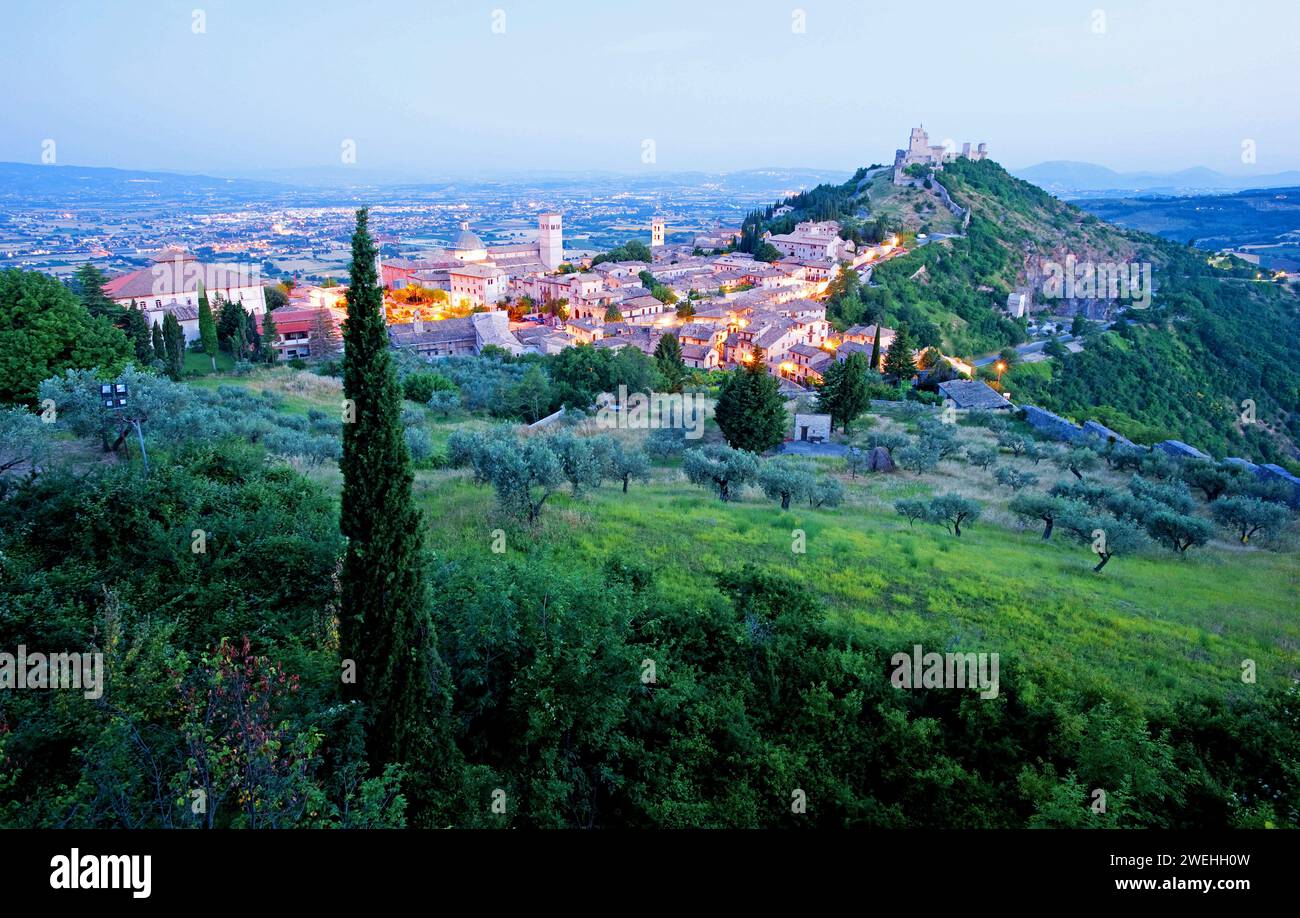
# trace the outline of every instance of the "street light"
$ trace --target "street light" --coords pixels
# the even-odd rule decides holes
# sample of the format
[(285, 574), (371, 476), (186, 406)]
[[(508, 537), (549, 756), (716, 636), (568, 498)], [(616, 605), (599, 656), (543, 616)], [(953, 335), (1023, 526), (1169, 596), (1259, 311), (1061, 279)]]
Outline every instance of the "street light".
[(101, 383), (99, 387), (101, 402), (104, 408), (117, 414), (125, 421), (133, 426), (136, 432), (140, 445), (145, 476), (150, 472), (146, 448), (141, 427), (141, 419), (137, 416), (127, 416), (126, 412), (130, 396), (128, 385), (119, 381), (113, 383)]
[(101, 399), (105, 408), (112, 410), (120, 410), (126, 407), (129, 394), (128, 386), (123, 383), (102, 383), (100, 387)]
[(994, 365), (998, 372), (998, 378), (999, 386), (1001, 383), (1002, 375), (1007, 368), (1006, 362), (1000, 360)]

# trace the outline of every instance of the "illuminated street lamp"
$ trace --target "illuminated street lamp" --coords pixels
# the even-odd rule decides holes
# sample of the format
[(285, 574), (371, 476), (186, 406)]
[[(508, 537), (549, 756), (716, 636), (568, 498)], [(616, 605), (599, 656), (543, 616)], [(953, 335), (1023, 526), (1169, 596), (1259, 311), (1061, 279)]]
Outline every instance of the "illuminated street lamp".
[(1008, 367), (1004, 361), (999, 360), (994, 366), (998, 373), (998, 378), (999, 386), (1001, 383), (1002, 375)]

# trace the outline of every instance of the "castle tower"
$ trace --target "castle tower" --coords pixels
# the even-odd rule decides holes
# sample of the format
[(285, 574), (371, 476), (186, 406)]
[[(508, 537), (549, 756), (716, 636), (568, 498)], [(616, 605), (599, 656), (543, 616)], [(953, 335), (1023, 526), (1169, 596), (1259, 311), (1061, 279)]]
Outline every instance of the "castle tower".
[(928, 156), (930, 147), (928, 135), (923, 126), (914, 128), (910, 131), (908, 153), (917, 157), (924, 158)]
[(539, 230), (538, 245), (540, 260), (548, 269), (555, 270), (563, 261), (562, 216), (555, 212), (547, 212), (539, 215)]
[(663, 246), (665, 241), (665, 220), (661, 217), (653, 217), (651, 225), (651, 246), (656, 247)]

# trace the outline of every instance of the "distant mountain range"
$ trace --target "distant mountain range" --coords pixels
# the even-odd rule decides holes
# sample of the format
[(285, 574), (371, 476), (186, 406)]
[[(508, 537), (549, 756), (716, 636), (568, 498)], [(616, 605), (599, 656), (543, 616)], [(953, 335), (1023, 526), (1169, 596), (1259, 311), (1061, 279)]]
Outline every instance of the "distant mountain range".
[(75, 166), (0, 163), (0, 199), (39, 203), (107, 201), (127, 198), (158, 201), (173, 201), (220, 196), (282, 195), (288, 189), (274, 183), (189, 174)]
[(536, 190), (577, 194), (616, 190), (649, 192), (658, 189), (704, 188), (741, 194), (769, 194), (812, 187), (822, 182), (839, 183), (851, 176), (849, 170), (824, 170), (801, 168), (760, 168), (721, 173), (647, 170), (636, 174), (599, 171), (533, 171), (475, 175), (435, 175), (402, 170), (364, 170), (346, 166), (259, 170), (218, 177), (200, 174), (78, 166), (0, 163), (0, 200), (40, 203), (134, 200), (173, 201), (259, 197), (267, 199), (313, 195), (347, 194), (363, 189), (380, 192), (380, 198), (465, 187), (515, 186)]
[[(1214, 249), (1247, 244), (1273, 246), (1272, 255), (1285, 257), (1285, 262), (1276, 266), (1285, 270), (1295, 270), (1296, 259), (1300, 254), (1300, 187), (1255, 189), (1228, 194), (1168, 196), (1148, 195), (1133, 198), (1097, 197), (1075, 200), (1078, 206), (1111, 223), (1155, 234), (1172, 241), (1183, 243), (1193, 240), (1202, 248)], [(1265, 267), (1275, 263), (1270, 259)]]
[(824, 182), (840, 183), (851, 174), (850, 170), (817, 169), (792, 167), (764, 167), (726, 172), (645, 170), (636, 172), (621, 172), (602, 170), (513, 170), (478, 172), (437, 173), (430, 170), (400, 169), (366, 170), (341, 165), (337, 166), (232, 171), (232, 177), (276, 182), (288, 185), (318, 188), (344, 186), (401, 187), (517, 184), (535, 186), (553, 186), (586, 185), (594, 187), (616, 184), (630, 187), (723, 185), (743, 189), (767, 189), (775, 184), (808, 187)]
[(1012, 171), (1013, 175), (1030, 182), (1061, 198), (1124, 197), (1149, 194), (1183, 195), (1225, 193), (1260, 188), (1300, 186), (1300, 171), (1265, 174), (1230, 175), (1199, 167), (1169, 173), (1147, 172), (1122, 173), (1097, 164), (1071, 161), (1051, 161)]

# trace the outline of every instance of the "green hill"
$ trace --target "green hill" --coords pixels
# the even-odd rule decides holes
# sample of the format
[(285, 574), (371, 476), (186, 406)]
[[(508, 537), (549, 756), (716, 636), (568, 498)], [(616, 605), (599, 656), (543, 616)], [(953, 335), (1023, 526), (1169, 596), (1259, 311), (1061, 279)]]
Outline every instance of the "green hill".
[[(1290, 349), (1300, 335), (1300, 298), (1294, 289), (1259, 277), (1253, 267), (1108, 223), (1006, 172), (996, 162), (959, 159), (929, 177), (930, 187), (894, 187), (889, 169), (862, 169), (843, 186), (822, 185), (781, 202), (794, 210), (774, 219), (774, 207), (751, 215), (744, 226), (750, 239), (759, 239), (763, 231), (785, 232), (804, 219), (839, 219), (848, 238), (869, 242), (891, 232), (946, 231), (915, 216), (946, 212), (934, 183), (943, 185), (957, 204), (972, 211), (965, 235), (914, 246), (908, 254), (881, 264), (850, 306), (832, 300), (827, 312), (841, 327), (861, 321), (909, 326), (919, 342), (967, 359), (1026, 341), (1026, 320), (1010, 318), (1003, 308), (1008, 294), (1020, 286), (1034, 290), (1040, 306), (1049, 264), (1079, 263), (1150, 264), (1154, 297), (1148, 310), (1128, 309), (1113, 329), (1090, 340), (1083, 351), (1050, 362), (1050, 372), (1037, 365), (1013, 369), (1006, 382), (1018, 401), (1037, 404), (1078, 420), (1096, 419), (1138, 441), (1178, 438), (1218, 456), (1239, 455), (1260, 461), (1290, 462), (1298, 458), (1300, 377)], [(1254, 402), (1254, 422), (1243, 423), (1243, 402)]]

